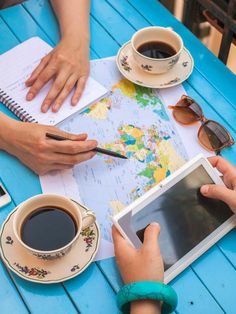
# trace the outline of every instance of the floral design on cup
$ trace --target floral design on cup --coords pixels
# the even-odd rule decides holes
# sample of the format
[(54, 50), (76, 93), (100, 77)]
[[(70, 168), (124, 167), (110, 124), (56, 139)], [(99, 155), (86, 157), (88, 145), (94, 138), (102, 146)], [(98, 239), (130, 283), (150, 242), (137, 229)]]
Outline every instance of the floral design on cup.
[(125, 71), (126, 71), (130, 72), (132, 69), (127, 61), (128, 60), (128, 56), (123, 56), (121, 60), (121, 64)]
[(187, 67), (188, 63), (188, 61), (186, 61), (182, 63), (183, 68), (184, 67)]
[(94, 230), (93, 230), (89, 227), (85, 229), (81, 232), (82, 237), (84, 237), (83, 239), (86, 243), (86, 247), (85, 252), (89, 252), (87, 251), (92, 247), (93, 243), (93, 242), (95, 239), (95, 234)]
[(150, 65), (145, 64), (147, 65), (145, 65), (141, 64), (142, 69), (147, 71), (151, 72), (153, 67)]
[(33, 255), (40, 259), (45, 260), (53, 260), (59, 258), (60, 258), (66, 255), (67, 252), (60, 252), (58, 253), (57, 253), (54, 255), (47, 254), (33, 253)]
[(29, 276), (37, 277), (39, 279), (46, 278), (44, 277), (51, 273), (47, 270), (41, 269), (34, 267), (29, 268), (28, 266), (22, 266), (18, 263), (14, 263), (14, 264), (19, 270), (21, 272)]
[(10, 236), (7, 236), (6, 239), (6, 244), (8, 244), (12, 245), (14, 241), (12, 239)]
[(78, 263), (77, 265), (75, 265), (71, 268), (71, 272), (73, 272), (80, 269), (80, 267)]
[(174, 84), (180, 81), (180, 78), (176, 77), (176, 78), (171, 80), (168, 82), (161, 84), (161, 86), (166, 86), (167, 85)]
[(171, 59), (168, 63), (168, 64), (170, 68), (174, 66), (177, 62), (179, 60), (179, 56), (174, 57), (176, 58)]

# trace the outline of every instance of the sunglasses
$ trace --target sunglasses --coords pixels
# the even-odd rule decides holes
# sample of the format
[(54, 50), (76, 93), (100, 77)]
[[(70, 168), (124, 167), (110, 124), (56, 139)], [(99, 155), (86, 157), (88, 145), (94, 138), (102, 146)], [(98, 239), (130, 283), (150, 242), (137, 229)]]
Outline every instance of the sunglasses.
[(169, 106), (167, 107), (173, 110), (173, 116), (175, 120), (179, 123), (183, 125), (190, 125), (200, 121), (202, 124), (198, 132), (198, 139), (201, 145), (209, 151), (213, 151), (219, 153), (223, 148), (231, 146), (234, 144), (234, 140), (228, 131), (222, 125), (215, 121), (206, 119), (200, 106), (196, 102), (195, 100), (188, 96), (184, 95), (180, 99), (175, 106)]

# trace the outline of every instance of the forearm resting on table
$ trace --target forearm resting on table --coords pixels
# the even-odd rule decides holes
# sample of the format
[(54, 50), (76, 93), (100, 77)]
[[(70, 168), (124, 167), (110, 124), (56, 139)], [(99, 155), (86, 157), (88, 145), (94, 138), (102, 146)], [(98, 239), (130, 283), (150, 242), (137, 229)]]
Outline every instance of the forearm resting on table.
[(90, 36), (89, 33), (89, 22), (90, 4), (90, 0), (70, 0), (69, 2), (64, 0), (51, 0), (52, 5), (55, 12), (59, 21), (60, 29), (62, 38), (73, 38), (73, 40), (83, 40), (89, 43)]

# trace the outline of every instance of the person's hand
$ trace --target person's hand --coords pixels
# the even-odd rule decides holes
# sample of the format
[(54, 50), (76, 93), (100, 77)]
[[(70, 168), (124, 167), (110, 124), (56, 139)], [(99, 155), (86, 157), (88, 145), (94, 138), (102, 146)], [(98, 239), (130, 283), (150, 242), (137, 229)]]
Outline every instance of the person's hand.
[(63, 104), (63, 102), (75, 86), (75, 90), (71, 100), (71, 105), (76, 105), (80, 98), (84, 89), (89, 73), (89, 45), (85, 42), (83, 40), (77, 41), (72, 37), (64, 37), (60, 42), (51, 52), (42, 59), (40, 63), (32, 73), (30, 77), (26, 82), (26, 86), (31, 86), (25, 98), (29, 101), (32, 100), (49, 80), (53, 79), (53, 83), (46, 97), (41, 105), (42, 112), (47, 112), (50, 106), (52, 106), (52, 111), (57, 112)]
[(211, 157), (208, 159), (212, 166), (217, 168), (218, 171), (223, 175), (222, 179), (226, 186), (214, 185), (216, 184), (209, 185), (205, 185), (201, 187), (201, 191), (202, 195), (211, 198), (218, 199), (226, 203), (231, 209), (235, 214), (236, 212), (236, 167), (235, 167), (226, 160), (221, 157), (217, 156), (215, 157)]
[[(117, 264), (121, 274), (121, 276), (125, 284), (142, 281), (150, 281), (163, 282), (164, 276), (164, 268), (159, 246), (158, 241), (160, 230), (159, 224), (153, 223), (146, 228), (144, 235), (144, 242), (141, 248), (137, 250), (128, 243), (119, 232), (113, 224), (112, 233)], [(152, 300), (145, 300), (139, 301), (132, 302), (131, 309), (131, 313), (160, 313), (160, 303)]]
[[(55, 127), (36, 124), (20, 122), (7, 118), (5, 128), (3, 124), (0, 129), (4, 128), (4, 137), (0, 141), (2, 149), (15, 156), (22, 162), (30, 168), (37, 174), (42, 175), (53, 170), (60, 170), (72, 168), (74, 165), (92, 158), (96, 153), (91, 150), (97, 146), (97, 142), (94, 140), (86, 140), (87, 136), (86, 134), (75, 135), (64, 132)], [(72, 140), (58, 141), (46, 138), (46, 132), (63, 136)]]

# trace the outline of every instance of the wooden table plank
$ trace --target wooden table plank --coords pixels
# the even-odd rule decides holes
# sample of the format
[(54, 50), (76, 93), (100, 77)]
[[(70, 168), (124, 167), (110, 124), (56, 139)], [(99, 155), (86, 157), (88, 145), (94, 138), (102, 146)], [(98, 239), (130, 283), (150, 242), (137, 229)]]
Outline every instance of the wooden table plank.
[(4, 45), (1, 44), (0, 47), (0, 54), (1, 54), (7, 50), (11, 49), (12, 48), (18, 43), (16, 38), (13, 34), (9, 32), (9, 29), (5, 22), (3, 21), (1, 17), (0, 18), (0, 30), (1, 28), (0, 37), (0, 43), (4, 43)]
[[(20, 295), (15, 286), (14, 283), (9, 275), (9, 271), (7, 271), (6, 267), (0, 259), (0, 283), (1, 281), (0, 288), (0, 300), (4, 300), (6, 302), (1, 302), (1, 314), (7, 314), (11, 312), (14, 313), (24, 314), (29, 312), (25, 304), (22, 296)], [(14, 208), (15, 207), (14, 202), (11, 202), (11, 203), (7, 205), (0, 209), (0, 227), (6, 218), (8, 215)], [(2, 182), (1, 179), (0, 182)]]
[(188, 268), (173, 280), (170, 284), (177, 292), (178, 296), (178, 304), (176, 312), (180, 314), (212, 314), (225, 313), (216, 301), (211, 295), (208, 290), (205, 286), (198, 278), (195, 273), (190, 269), (192, 268)]
[(205, 286), (209, 289), (211, 293), (227, 314), (235, 314), (235, 309), (236, 309), (234, 301), (236, 288), (236, 272), (234, 267), (229, 263), (227, 263), (225, 258), (218, 248), (214, 246), (206, 252), (202, 257), (202, 258), (193, 263), (192, 268), (201, 279)]
[(1, 282), (0, 287), (1, 313), (2, 314), (16, 313), (21, 314), (29, 313), (28, 309), (27, 308), (23, 302), (12, 281), (5, 267), (0, 260), (0, 280)]
[(236, 229), (234, 229), (217, 243), (217, 244), (222, 251), (232, 264), (235, 269), (236, 269)]
[(17, 37), (20, 42), (24, 41), (29, 38), (33, 36), (32, 35), (41, 37), (44, 40), (48, 42), (52, 43), (48, 36), (44, 33), (32, 19), (29, 14), (25, 11), (21, 5), (17, 5), (0, 11), (0, 15), (11, 30), (12, 33)]

